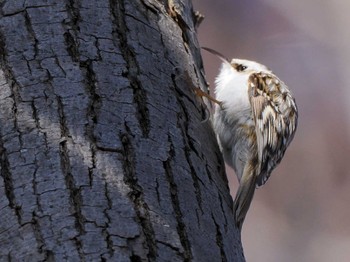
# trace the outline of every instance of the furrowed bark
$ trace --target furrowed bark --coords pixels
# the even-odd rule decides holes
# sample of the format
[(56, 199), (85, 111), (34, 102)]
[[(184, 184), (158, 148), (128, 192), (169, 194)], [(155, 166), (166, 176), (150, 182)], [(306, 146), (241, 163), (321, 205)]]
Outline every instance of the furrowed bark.
[(244, 261), (239, 232), (234, 225), (231, 199), (222, 158), (209, 122), (203, 122), (204, 105), (195, 94), (194, 87), (205, 87), (202, 63), (195, 30), (195, 17), (190, 0), (157, 1), (153, 0), (85, 0), (3, 1), (0, 12), (0, 205), (0, 261)]

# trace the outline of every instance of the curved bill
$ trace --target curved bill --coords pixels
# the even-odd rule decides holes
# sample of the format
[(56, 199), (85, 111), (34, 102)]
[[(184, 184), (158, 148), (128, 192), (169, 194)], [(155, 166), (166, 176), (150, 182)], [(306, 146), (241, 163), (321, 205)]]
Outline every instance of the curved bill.
[(210, 48), (206, 47), (200, 47), (203, 49), (213, 54), (219, 58), (224, 62), (230, 64), (231, 64), (227, 58), (225, 56), (218, 52)]

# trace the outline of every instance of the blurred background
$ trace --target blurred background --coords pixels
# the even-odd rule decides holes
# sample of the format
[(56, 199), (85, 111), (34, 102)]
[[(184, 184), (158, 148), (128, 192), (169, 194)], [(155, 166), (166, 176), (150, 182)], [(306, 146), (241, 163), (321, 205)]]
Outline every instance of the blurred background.
[[(257, 191), (243, 228), (242, 239), (247, 261), (273, 262), (318, 261), (350, 261), (350, 173), (348, 165), (350, 164), (350, 61), (350, 2), (345, 0), (316, 1), (262, 0), (241, 1), (223, 0), (219, 1), (205, 0), (193, 0), (194, 8), (206, 17), (198, 29), (200, 45), (210, 47), (230, 58), (234, 57), (255, 60), (268, 66), (289, 86), (296, 98), (299, 111), (299, 123), (297, 133), (282, 162), (274, 171), (268, 183)], [(202, 51), (207, 78), (212, 87), (221, 62), (209, 53)], [(237, 189), (237, 180), (232, 170), (227, 168), (231, 190), (233, 197)]]

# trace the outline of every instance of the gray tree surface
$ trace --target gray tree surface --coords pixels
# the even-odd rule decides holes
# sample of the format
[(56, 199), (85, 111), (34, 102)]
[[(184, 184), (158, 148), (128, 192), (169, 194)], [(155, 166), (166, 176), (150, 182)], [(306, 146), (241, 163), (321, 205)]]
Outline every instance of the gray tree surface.
[(194, 92), (195, 87), (205, 88), (201, 58), (195, 31), (196, 21), (190, 0), (65, 0), (18, 0), (0, 2), (0, 176), (0, 261), (244, 261), (239, 232), (233, 224), (232, 204), (222, 158), (209, 122), (203, 122), (205, 108)]

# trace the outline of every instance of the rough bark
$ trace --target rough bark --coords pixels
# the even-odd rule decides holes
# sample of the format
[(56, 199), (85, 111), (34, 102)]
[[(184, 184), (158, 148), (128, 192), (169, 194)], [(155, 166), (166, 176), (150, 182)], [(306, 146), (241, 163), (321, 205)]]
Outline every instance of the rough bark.
[(210, 123), (202, 122), (204, 107), (192, 91), (196, 87), (205, 87), (201, 59), (195, 32), (194, 16), (190, 0), (159, 1), (155, 0), (20, 0), (16, 1), (1, 1), (0, 20), (0, 50), (1, 54), (0, 89), (0, 261), (244, 261), (238, 230), (233, 226), (232, 205), (222, 159)]

